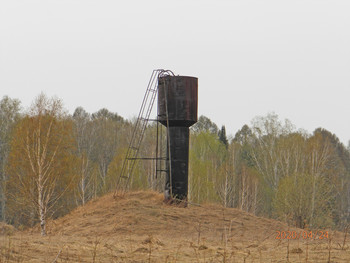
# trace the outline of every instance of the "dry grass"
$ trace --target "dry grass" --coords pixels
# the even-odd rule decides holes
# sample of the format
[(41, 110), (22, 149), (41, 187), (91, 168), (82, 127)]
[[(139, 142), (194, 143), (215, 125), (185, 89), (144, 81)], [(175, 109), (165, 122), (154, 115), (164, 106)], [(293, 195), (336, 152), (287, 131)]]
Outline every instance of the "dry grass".
[(153, 192), (133, 192), (122, 198), (113, 199), (112, 195), (107, 195), (89, 203), (84, 207), (80, 207), (64, 217), (48, 223), (48, 236), (41, 237), (37, 228), (25, 231), (11, 231), (10, 235), (6, 234), (0, 235), (0, 262), (264, 262), (339, 262), (350, 262), (350, 255), (349, 242), (344, 240), (344, 234), (329, 232), (331, 239), (317, 240), (305, 240), (301, 238), (292, 240), (276, 240), (276, 231), (303, 231), (298, 229), (293, 229), (278, 221), (256, 217), (250, 214), (234, 209), (224, 209), (217, 205), (192, 206), (185, 208), (170, 206), (163, 203), (163, 196)]

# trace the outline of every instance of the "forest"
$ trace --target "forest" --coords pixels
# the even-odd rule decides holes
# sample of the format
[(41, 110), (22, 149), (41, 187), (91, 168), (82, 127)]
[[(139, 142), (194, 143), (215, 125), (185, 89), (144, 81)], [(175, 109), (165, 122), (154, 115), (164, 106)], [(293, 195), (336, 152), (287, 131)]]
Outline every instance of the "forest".
[[(336, 135), (323, 128), (317, 128), (312, 134), (297, 128), (288, 120), (280, 120), (277, 114), (271, 113), (264, 116), (258, 116), (245, 125), (232, 136), (227, 136), (225, 126), (219, 127), (206, 116), (200, 116), (198, 123), (191, 127), (189, 175), (189, 202), (198, 204), (207, 203), (219, 203), (223, 206), (237, 208), (256, 215), (277, 219), (297, 227), (315, 229), (331, 228), (341, 230), (350, 224), (350, 149), (340, 142)], [(0, 220), (21, 229), (39, 224), (42, 236), (47, 233), (46, 224), (48, 219), (60, 217), (68, 213), (77, 206), (83, 206), (89, 201), (115, 190), (116, 183), (132, 132), (135, 119), (129, 120), (104, 108), (94, 113), (88, 113), (81, 107), (76, 108), (72, 116), (68, 113), (60, 99), (47, 97), (43, 92), (34, 99), (29, 109), (23, 110), (19, 100), (4, 96), (0, 101)], [(139, 161), (129, 184), (129, 190), (148, 189), (162, 192), (164, 187), (164, 178), (156, 175), (154, 161)], [(146, 131), (140, 151), (140, 156), (155, 156), (157, 126), (151, 122)]]

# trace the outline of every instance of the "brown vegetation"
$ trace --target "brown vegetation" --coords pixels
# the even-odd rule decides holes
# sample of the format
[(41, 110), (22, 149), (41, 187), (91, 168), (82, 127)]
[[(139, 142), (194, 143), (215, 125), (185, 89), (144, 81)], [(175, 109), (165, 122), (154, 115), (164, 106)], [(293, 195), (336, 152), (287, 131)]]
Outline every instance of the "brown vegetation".
[(164, 204), (162, 195), (154, 192), (130, 192), (125, 196), (114, 199), (111, 193), (76, 209), (71, 213), (61, 218), (47, 222), (47, 237), (39, 236), (38, 226), (24, 231), (13, 232), (9, 235), (0, 236), (1, 251), (0, 262), (289, 262), (329, 262), (350, 262), (349, 242), (346, 240), (343, 248), (344, 234), (329, 232), (329, 239), (317, 240), (301, 238), (292, 240), (284, 239), (276, 240), (277, 231), (291, 231), (302, 232), (303, 230), (290, 227), (276, 220), (261, 218), (234, 208), (224, 208), (218, 205), (205, 204), (200, 206), (190, 204), (188, 208), (175, 207)]

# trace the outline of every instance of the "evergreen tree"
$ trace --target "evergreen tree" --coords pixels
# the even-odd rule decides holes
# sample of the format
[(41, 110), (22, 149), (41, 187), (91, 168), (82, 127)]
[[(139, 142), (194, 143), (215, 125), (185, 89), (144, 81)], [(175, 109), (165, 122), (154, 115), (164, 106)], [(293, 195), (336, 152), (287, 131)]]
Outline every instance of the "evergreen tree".
[(218, 133), (219, 141), (221, 141), (225, 146), (227, 150), (228, 147), (228, 140), (226, 136), (226, 130), (224, 124), (219, 131)]

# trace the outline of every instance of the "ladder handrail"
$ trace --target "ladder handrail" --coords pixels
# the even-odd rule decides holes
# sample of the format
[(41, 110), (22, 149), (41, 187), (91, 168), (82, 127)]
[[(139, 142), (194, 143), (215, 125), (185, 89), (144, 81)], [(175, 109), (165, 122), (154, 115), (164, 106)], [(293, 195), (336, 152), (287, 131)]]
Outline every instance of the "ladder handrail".
[[(121, 188), (123, 193), (124, 193), (132, 175), (133, 170), (135, 166), (135, 162), (137, 159), (140, 147), (147, 125), (148, 120), (151, 113), (157, 93), (158, 89), (158, 82), (159, 78), (170, 74), (175, 75), (171, 70), (155, 69), (157, 70), (153, 70), (152, 74), (148, 83), (144, 97), (141, 106), (138, 117), (135, 124), (126, 154), (119, 177), (118, 177), (116, 185), (116, 189), (113, 196), (115, 196), (121, 184), (121, 180), (126, 177), (126, 181)], [(126, 174), (127, 170), (128, 172), (127, 177)]]

